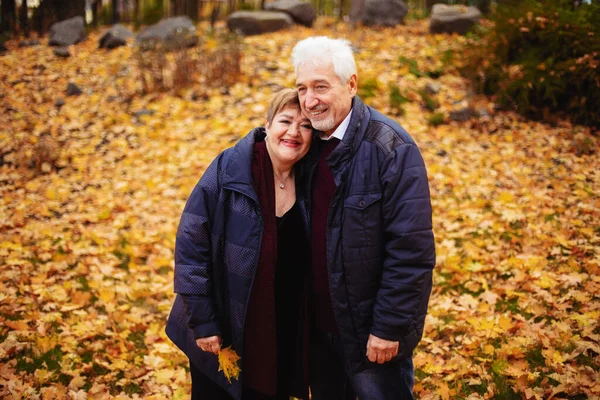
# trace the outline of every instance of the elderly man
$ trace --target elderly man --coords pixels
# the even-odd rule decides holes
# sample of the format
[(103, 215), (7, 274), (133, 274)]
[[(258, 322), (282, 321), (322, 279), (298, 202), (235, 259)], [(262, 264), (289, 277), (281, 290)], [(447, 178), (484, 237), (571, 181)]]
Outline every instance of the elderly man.
[(356, 95), (358, 83), (356, 66), (349, 42), (322, 37), (312, 37), (296, 43), (292, 54), (302, 111), (320, 133), (321, 140), (315, 145), (314, 168), (310, 184), (312, 188), (312, 321), (310, 383), (313, 400), (340, 400), (357, 397), (361, 400), (413, 399), (414, 372), (412, 353), (421, 338), (432, 284), (432, 270), (435, 264), (435, 252), (431, 218), (432, 213), (427, 175), (423, 159), (414, 141), (400, 125), (363, 103)]

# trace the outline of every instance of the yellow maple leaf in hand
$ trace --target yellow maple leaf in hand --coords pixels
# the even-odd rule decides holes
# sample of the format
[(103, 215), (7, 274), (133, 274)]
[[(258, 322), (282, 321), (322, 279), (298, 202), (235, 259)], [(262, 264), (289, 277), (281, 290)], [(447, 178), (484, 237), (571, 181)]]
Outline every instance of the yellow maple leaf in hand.
[(237, 363), (240, 358), (236, 351), (229, 347), (220, 350), (218, 355), (219, 367), (218, 371), (223, 371), (224, 376), (228, 379), (229, 383), (231, 383), (231, 378), (238, 379), (241, 370)]

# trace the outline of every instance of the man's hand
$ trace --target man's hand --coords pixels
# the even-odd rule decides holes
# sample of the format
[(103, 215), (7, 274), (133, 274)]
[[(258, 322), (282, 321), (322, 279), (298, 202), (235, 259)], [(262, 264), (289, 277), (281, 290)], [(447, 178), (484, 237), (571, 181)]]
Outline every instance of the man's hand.
[(367, 352), (366, 354), (370, 362), (376, 362), (382, 364), (389, 361), (398, 354), (399, 346), (399, 341), (390, 341), (382, 339), (370, 334), (368, 339), (367, 346)]
[(196, 339), (196, 344), (202, 351), (215, 353), (213, 354), (218, 355), (221, 345), (222, 341), (220, 336), (209, 336), (211, 337), (200, 338)]

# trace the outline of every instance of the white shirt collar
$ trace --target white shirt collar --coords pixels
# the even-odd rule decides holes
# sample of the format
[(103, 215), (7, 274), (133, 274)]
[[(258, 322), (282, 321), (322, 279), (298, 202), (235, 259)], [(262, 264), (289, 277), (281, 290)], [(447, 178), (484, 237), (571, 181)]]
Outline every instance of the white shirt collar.
[(351, 117), (352, 112), (352, 108), (345, 118), (336, 129), (333, 133), (332, 135), (328, 136), (321, 132), (319, 134), (320, 139), (326, 141), (331, 139), (332, 138), (336, 138), (340, 140), (341, 141), (342, 140), (349, 125)]

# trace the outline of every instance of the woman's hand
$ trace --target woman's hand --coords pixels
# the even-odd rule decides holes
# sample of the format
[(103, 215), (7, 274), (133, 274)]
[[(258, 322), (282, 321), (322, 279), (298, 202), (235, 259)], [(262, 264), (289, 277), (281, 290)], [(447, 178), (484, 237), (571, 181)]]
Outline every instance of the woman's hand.
[(196, 339), (196, 344), (202, 351), (215, 353), (213, 354), (218, 355), (221, 345), (222, 341), (221, 337), (217, 335), (218, 336), (213, 336), (201, 338)]

